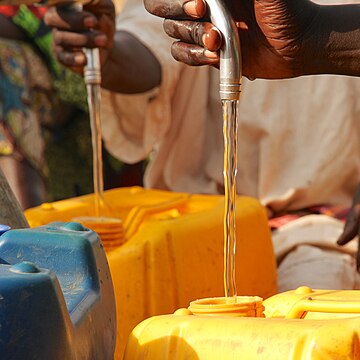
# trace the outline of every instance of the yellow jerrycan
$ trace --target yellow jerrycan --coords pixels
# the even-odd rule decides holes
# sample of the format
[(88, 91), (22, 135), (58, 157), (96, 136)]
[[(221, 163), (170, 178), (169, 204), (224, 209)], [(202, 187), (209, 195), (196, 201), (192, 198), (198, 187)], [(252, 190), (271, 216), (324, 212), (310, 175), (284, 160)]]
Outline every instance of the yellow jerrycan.
[[(193, 195), (133, 187), (109, 190), (104, 193), (104, 198), (114, 217), (122, 220), (106, 224), (95, 224), (94, 230), (100, 235), (107, 255), (115, 292), (117, 319), (117, 336), (116, 359), (122, 359), (127, 339), (133, 328), (143, 320), (154, 315), (172, 313), (178, 308), (187, 306), (192, 299), (197, 298), (220, 296), (224, 295), (223, 274), (223, 223), (224, 201), (223, 196), (207, 195)], [(237, 287), (239, 294), (256, 295), (266, 298), (276, 293), (276, 265), (265, 210), (257, 200), (247, 197), (238, 197), (237, 202), (237, 257), (236, 261)], [(70, 221), (79, 217), (94, 216), (93, 194), (42, 205), (26, 211), (25, 215), (31, 226), (37, 226), (56, 221)]]
[(191, 302), (189, 308), (179, 309), (172, 315), (165, 315), (149, 318), (138, 325), (130, 335), (123, 360), (141, 359), (146, 360), (160, 359), (165, 360), (236, 360), (333, 360), (337, 359), (348, 360), (360, 359), (360, 291), (313, 290), (307, 287), (301, 287), (295, 290), (279, 294), (264, 301), (258, 296), (238, 296), (236, 303), (224, 298), (203, 299)]

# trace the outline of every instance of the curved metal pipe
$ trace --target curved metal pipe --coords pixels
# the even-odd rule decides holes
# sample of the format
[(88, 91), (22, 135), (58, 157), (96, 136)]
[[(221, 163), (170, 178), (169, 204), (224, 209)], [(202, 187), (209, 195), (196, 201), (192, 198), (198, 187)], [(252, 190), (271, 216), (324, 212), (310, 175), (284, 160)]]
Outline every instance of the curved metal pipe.
[(239, 100), (241, 91), (241, 79), (242, 75), (241, 56), (240, 42), (238, 32), (238, 30), (232, 17), (222, 0), (205, 0), (210, 10), (210, 17), (212, 22), (220, 31), (223, 37), (223, 44), (220, 50), (220, 96), (221, 100)]

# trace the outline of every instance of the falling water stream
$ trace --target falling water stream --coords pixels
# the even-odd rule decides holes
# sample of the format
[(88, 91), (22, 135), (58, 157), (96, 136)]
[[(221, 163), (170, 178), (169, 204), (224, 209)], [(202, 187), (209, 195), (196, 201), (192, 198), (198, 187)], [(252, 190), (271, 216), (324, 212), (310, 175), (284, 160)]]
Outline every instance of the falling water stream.
[(87, 65), (84, 70), (84, 79), (86, 84), (88, 100), (90, 124), (91, 129), (93, 164), (94, 205), (94, 216), (82, 216), (74, 219), (80, 222), (100, 233), (105, 227), (119, 227), (120, 219), (113, 218), (109, 209), (104, 200), (103, 164), (102, 153), (101, 111), (101, 75), (99, 49), (84, 49), (87, 59)]
[(100, 217), (105, 206), (103, 193), (104, 189), (103, 180), (103, 173), (102, 150), (102, 136), (101, 132), (100, 111), (100, 87), (92, 85), (87, 85), (90, 120), (91, 132), (92, 139), (93, 161), (93, 174), (94, 196), (94, 209), (96, 217)]
[(237, 130), (238, 126), (237, 115), (238, 100), (222, 100), (223, 114), (223, 124), (224, 146), (224, 168), (223, 173), (224, 177), (225, 199), (224, 224), (224, 279), (225, 295), (228, 302), (236, 302), (236, 298), (237, 294), (236, 289), (235, 273), (236, 253), (236, 184), (237, 162)]

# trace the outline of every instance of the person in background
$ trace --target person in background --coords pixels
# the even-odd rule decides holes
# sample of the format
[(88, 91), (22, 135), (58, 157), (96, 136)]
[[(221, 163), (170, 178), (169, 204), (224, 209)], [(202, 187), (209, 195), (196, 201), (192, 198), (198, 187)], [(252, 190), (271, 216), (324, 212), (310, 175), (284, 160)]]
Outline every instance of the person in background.
[[(24, 209), (37, 205), (45, 201), (52, 201), (88, 193), (92, 191), (92, 158), (91, 139), (87, 105), (86, 90), (81, 76), (59, 64), (52, 53), (52, 31), (45, 25), (43, 18), (47, 8), (39, 6), (22, 6), (0, 6), (0, 127), (0, 165)], [(135, 184), (140, 186), (142, 178), (142, 163), (131, 166), (119, 162), (103, 151), (105, 188)]]
[(49, 168), (45, 150), (49, 142), (57, 131), (70, 119), (74, 119), (79, 112), (86, 113), (87, 109), (85, 88), (81, 76), (75, 74), (58, 63), (52, 53), (51, 48), (52, 42), (50, 29), (44, 24), (43, 17), (47, 8), (22, 5), (20, 6), (0, 6), (0, 98), (1, 108), (0, 112), (1, 140), (1, 166), (23, 209), (40, 204), (47, 199)]
[[(352, 243), (344, 247), (337, 246), (336, 240), (342, 232), (344, 217), (360, 178), (359, 114), (360, 104), (357, 100), (360, 89), (359, 79), (354, 77), (326, 76), (309, 76), (291, 80), (244, 80), (239, 112), (239, 150), (237, 188), (239, 194), (257, 197), (266, 207), (273, 231), (273, 243), (278, 262), (279, 290), (284, 291), (301, 285), (331, 289), (354, 289), (359, 287), (360, 276), (357, 272), (354, 256), (356, 250)], [(140, 0), (129, 0), (116, 20), (111, 2), (103, 0), (96, 5), (87, 5), (82, 13), (72, 14), (52, 7), (46, 15), (46, 22), (53, 27), (56, 56), (64, 64), (79, 72), (87, 61), (79, 48), (99, 46), (102, 54), (103, 94), (103, 134), (106, 147), (116, 157), (130, 163), (150, 156), (150, 162), (146, 170), (144, 181), (146, 187), (194, 193), (223, 194), (223, 151), (221, 106), (218, 93), (219, 89), (218, 71), (213, 67), (191, 67), (173, 60), (170, 53), (172, 40), (163, 34), (161, 20), (146, 13)], [(258, 75), (257, 62), (251, 74), (251, 60), (245, 60), (245, 74)], [(210, 54), (196, 48), (193, 54)], [(197, 36), (206, 43), (210, 36)], [(218, 60), (216, 53), (210, 62), (215, 64)], [(301, 74), (288, 72), (281, 75), (293, 76)], [(210, 27), (210, 35), (218, 31)], [(213, 46), (218, 49), (219, 42)]]
[[(45, 195), (44, 183), (40, 171), (44, 166), (43, 158), (44, 144), (41, 136), (40, 123), (37, 118), (40, 109), (42, 109), (45, 117), (49, 117), (49, 110), (51, 106), (48, 95), (51, 91), (51, 83), (49, 74), (45, 66), (30, 45), (26, 44), (26, 36), (19, 26), (15, 25), (11, 20), (19, 8), (10, 6), (0, 6), (0, 67), (1, 135), (1, 165), (21, 205), (26, 208), (33, 204), (37, 204), (43, 200)], [(42, 15), (43, 10), (33, 8), (33, 16), (37, 18)], [(24, 153), (29, 160), (25, 160)]]

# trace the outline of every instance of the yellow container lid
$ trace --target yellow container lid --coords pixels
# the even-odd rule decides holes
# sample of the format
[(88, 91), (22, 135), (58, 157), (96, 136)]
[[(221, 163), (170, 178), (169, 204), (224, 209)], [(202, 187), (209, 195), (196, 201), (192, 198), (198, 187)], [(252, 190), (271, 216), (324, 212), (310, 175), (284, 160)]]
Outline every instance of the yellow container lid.
[(208, 298), (192, 301), (188, 309), (195, 315), (216, 316), (223, 316), (246, 317), (264, 317), (263, 310), (264, 312), (263, 302), (263, 298), (256, 296), (238, 296), (234, 298), (220, 297)]

